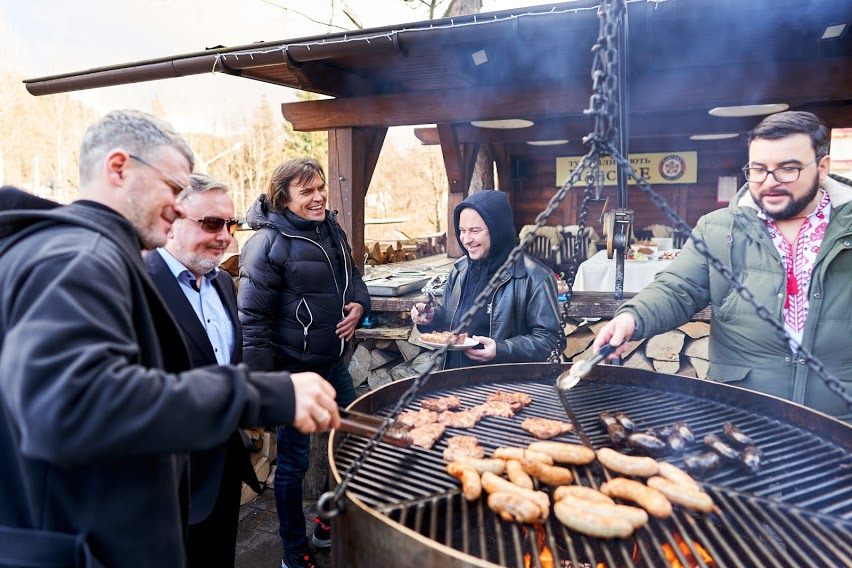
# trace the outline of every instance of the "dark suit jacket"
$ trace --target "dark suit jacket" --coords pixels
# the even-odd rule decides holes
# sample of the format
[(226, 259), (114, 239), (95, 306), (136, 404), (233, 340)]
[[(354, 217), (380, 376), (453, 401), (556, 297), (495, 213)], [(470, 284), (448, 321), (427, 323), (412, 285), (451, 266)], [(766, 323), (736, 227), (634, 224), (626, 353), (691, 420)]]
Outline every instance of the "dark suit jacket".
[[(189, 523), (196, 523), (206, 518), (213, 508), (219, 493), (220, 482), (225, 468), (237, 468), (243, 480), (259, 493), (260, 487), (250, 460), (250, 454), (242, 433), (237, 429), (225, 443), (239, 445), (241, 458), (237, 464), (226, 461), (226, 444), (209, 450), (190, 454), (190, 504)], [(151, 278), (179, 325), (188, 347), (193, 368), (218, 364), (213, 349), (206, 332), (180, 286), (159, 252), (151, 251), (145, 255), (144, 261)], [(222, 269), (212, 283), (234, 323), (234, 348), (231, 354), (231, 363), (236, 364), (242, 361), (242, 335), (238, 317), (235, 285), (229, 274)]]

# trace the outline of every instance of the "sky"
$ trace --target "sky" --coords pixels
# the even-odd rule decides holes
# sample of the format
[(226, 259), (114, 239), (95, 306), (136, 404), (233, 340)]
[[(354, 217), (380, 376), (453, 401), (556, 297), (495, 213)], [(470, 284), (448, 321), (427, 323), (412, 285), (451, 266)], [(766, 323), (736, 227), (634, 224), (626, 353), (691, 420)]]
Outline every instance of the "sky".
[[(336, 8), (335, 24), (349, 25), (341, 11), (343, 5), (348, 5), (366, 28), (427, 19), (425, 9), (415, 10), (403, 0), (212, 0), (85, 0), (81, 2), (66, 0), (0, 0), (0, 64), (26, 79), (199, 51), (212, 46), (231, 46), (332, 33), (342, 31), (313, 22), (303, 15), (326, 22), (333, 4)], [(116, 108), (136, 108), (150, 112), (156, 100), (161, 103), (167, 118), (179, 131), (224, 134), (240, 130), (255, 106), (254, 102), (264, 95), (274, 104), (293, 99), (294, 92), (285, 88), (221, 74), (211, 74), (81, 91), (70, 95), (103, 113)], [(484, 0), (483, 12), (546, 3), (541, 1), (509, 0)]]

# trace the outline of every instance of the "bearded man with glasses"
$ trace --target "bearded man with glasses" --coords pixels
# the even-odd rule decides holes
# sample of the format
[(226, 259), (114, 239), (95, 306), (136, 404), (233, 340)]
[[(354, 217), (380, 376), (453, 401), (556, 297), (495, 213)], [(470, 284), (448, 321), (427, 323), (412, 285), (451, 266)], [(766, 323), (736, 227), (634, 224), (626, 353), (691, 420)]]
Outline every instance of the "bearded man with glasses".
[(797, 349), (800, 344), (814, 354), (847, 389), (852, 389), (852, 352), (849, 348), (852, 321), (852, 181), (829, 173), (829, 132), (825, 125), (812, 113), (791, 111), (771, 115), (760, 122), (749, 135), (749, 162), (743, 169), (746, 182), (727, 208), (702, 216), (693, 231), (785, 328), (792, 341), (783, 341), (769, 324), (758, 318), (752, 305), (740, 296), (696, 249), (690, 240), (676, 260), (656, 277), (655, 281), (619, 309), (615, 318), (600, 331), (594, 342), (595, 350), (606, 344), (620, 345), (624, 340), (646, 338), (682, 325), (708, 304), (712, 307), (708, 379), (727, 382), (797, 402), (848, 421), (852, 416), (845, 402), (812, 373)]
[[(189, 510), (181, 487), (187, 475), (185, 453), (220, 447), (239, 426), (291, 424), (302, 432), (314, 432), (338, 425), (339, 417), (332, 387), (315, 373), (250, 373), (246, 367), (232, 365), (195, 368), (180, 329), (145, 270), (140, 251), (164, 246), (175, 221), (188, 213), (180, 199), (189, 183), (194, 157), (186, 142), (167, 124), (138, 111), (114, 111), (87, 128), (80, 151), (80, 201), (47, 210), (17, 210), (0, 212), (0, 535), (0, 566), (146, 566), (179, 567), (185, 566), (184, 521)], [(210, 249), (192, 247), (206, 263), (216, 256)], [(213, 226), (188, 220), (181, 229)], [(231, 217), (231, 212), (216, 210), (211, 216)]]

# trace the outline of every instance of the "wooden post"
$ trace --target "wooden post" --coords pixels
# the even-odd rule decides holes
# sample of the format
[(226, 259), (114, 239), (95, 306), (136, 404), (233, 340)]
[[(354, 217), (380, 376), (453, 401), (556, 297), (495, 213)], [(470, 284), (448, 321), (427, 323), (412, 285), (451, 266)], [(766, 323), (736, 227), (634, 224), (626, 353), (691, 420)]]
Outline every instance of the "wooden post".
[(365, 250), (364, 232), (364, 200), (381, 151), (387, 128), (374, 128), (359, 127), (329, 129), (329, 162), (328, 167), (329, 209), (339, 211), (338, 221), (346, 233), (352, 247), (354, 260), (359, 269), (363, 270)]

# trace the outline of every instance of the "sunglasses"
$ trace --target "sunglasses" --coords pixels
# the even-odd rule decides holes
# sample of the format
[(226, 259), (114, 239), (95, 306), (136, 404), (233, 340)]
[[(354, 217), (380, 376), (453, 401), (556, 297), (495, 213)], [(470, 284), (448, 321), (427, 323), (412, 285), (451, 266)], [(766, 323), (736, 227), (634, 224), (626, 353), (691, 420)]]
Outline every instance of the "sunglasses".
[(186, 216), (185, 215), (184, 219), (199, 223), (200, 226), (203, 231), (214, 234), (220, 232), (223, 227), (227, 227), (228, 233), (232, 236), (234, 235), (239, 225), (239, 221), (233, 218), (225, 219), (217, 217), (205, 217), (198, 219)]

